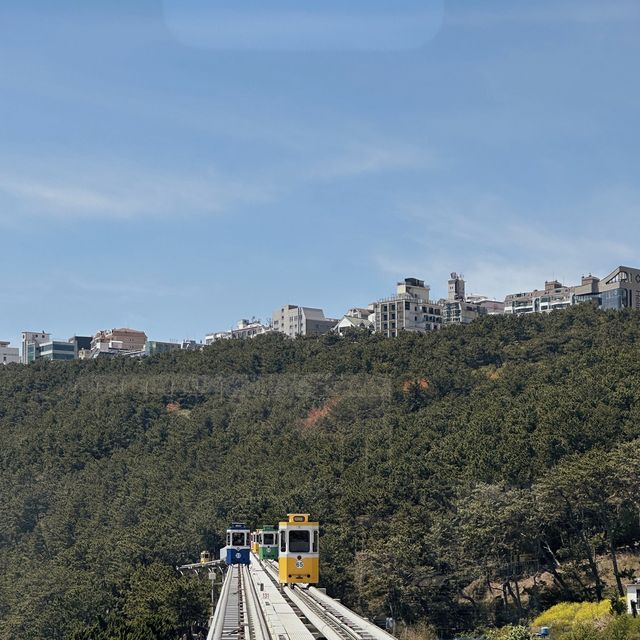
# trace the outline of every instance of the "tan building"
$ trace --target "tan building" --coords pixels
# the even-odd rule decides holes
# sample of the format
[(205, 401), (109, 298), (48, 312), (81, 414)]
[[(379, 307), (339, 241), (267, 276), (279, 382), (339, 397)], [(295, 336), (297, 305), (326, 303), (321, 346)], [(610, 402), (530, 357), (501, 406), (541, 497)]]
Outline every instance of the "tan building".
[(89, 354), (84, 353), (83, 357), (89, 357), (93, 358), (103, 355), (123, 355), (134, 352), (144, 352), (147, 339), (145, 332), (127, 328), (114, 329), (98, 331), (93, 338), (91, 342), (91, 349)]
[(414, 278), (407, 278), (403, 281), (396, 284), (396, 295), (373, 302), (375, 332), (380, 333), (388, 337), (396, 337), (400, 331), (427, 332), (441, 328), (442, 322), (442, 305), (429, 301), (430, 288), (421, 280)]

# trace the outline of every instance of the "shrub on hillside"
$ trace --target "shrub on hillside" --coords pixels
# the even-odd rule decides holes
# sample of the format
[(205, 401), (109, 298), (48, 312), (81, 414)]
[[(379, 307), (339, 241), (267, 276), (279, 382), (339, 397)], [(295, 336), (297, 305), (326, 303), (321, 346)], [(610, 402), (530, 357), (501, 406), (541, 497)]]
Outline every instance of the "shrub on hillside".
[[(565, 602), (553, 606), (536, 617), (533, 623), (534, 626), (548, 626), (554, 633), (571, 631), (579, 625), (604, 625), (611, 616), (611, 603), (607, 599), (598, 603), (590, 602), (573, 603)], [(586, 628), (579, 631), (578, 633), (589, 634)]]

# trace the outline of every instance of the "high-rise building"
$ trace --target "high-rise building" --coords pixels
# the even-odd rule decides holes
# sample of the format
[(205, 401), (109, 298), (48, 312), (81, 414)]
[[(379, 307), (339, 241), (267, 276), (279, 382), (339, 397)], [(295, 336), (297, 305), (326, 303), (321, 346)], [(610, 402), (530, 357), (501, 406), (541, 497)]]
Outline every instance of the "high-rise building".
[(10, 347), (10, 341), (0, 341), (0, 365), (5, 365), (13, 363), (20, 363), (20, 355), (18, 347)]
[(450, 302), (462, 301), (466, 301), (465, 292), (465, 282), (463, 274), (458, 275), (455, 271), (450, 276), (448, 283), (448, 296), (447, 300)]
[(401, 331), (425, 332), (441, 328), (442, 322), (442, 306), (429, 300), (430, 287), (421, 280), (414, 278), (407, 278), (403, 281), (396, 284), (396, 295), (373, 302), (375, 332), (394, 338)]
[(42, 331), (43, 332), (22, 331), (22, 341), (21, 360), (23, 364), (28, 364), (36, 359), (36, 347), (40, 344), (50, 341), (51, 337), (49, 333)]
[(468, 324), (482, 315), (504, 313), (504, 303), (484, 297), (486, 296), (471, 295), (467, 296), (465, 290), (465, 281), (463, 276), (453, 272), (448, 282), (448, 299), (441, 301), (443, 309), (443, 325), (462, 324)]
[(288, 304), (273, 312), (272, 317), (272, 324), (273, 330), (284, 333), (290, 337), (302, 336), (321, 335), (328, 333), (338, 322), (336, 319), (326, 318), (322, 309), (316, 308), (303, 307)]

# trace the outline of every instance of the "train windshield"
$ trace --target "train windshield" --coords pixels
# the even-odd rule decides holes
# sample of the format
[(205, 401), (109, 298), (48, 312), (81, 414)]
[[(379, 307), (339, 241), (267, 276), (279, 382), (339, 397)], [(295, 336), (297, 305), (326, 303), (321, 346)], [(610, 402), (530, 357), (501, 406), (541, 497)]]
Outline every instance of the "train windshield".
[(308, 553), (310, 550), (310, 532), (308, 531), (293, 530), (289, 532), (289, 552), (298, 553)]
[(233, 532), (232, 535), (232, 540), (231, 545), (234, 546), (245, 546), (245, 533), (243, 532)]
[(273, 545), (274, 543), (274, 534), (272, 533), (264, 533), (263, 536), (263, 544), (266, 545)]

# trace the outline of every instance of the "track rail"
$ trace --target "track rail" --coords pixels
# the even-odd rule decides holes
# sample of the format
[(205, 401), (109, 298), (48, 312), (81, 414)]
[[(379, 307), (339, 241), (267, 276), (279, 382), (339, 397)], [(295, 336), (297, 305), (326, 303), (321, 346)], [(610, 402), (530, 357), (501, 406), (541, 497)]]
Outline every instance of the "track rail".
[(266, 622), (255, 585), (251, 578), (248, 566), (244, 565), (231, 565), (227, 572), (222, 589), (207, 636), (207, 640), (272, 640)]
[(206, 640), (395, 640), (395, 638), (316, 588), (302, 588), (298, 585), (283, 586), (279, 584), (277, 566), (274, 561), (261, 561), (252, 556), (252, 566), (235, 565), (229, 566)]
[[(358, 615), (337, 601), (315, 588), (302, 588), (296, 585), (284, 587), (283, 592), (286, 596), (304, 615), (316, 628), (318, 632), (328, 640), (396, 640), (392, 636), (378, 627), (374, 624)], [(278, 582), (277, 565), (272, 561), (264, 561), (262, 564), (273, 581)]]

